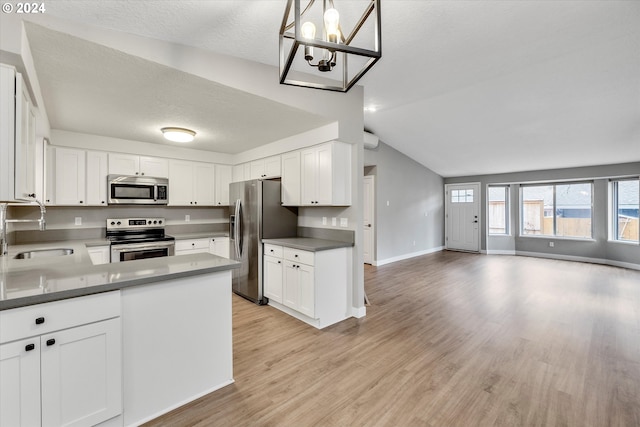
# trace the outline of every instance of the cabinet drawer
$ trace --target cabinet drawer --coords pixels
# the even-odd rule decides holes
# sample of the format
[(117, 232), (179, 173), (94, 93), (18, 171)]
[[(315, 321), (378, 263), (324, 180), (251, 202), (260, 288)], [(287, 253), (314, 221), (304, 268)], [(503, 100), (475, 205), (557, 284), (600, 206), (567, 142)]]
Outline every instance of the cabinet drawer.
[(304, 264), (312, 266), (314, 265), (314, 254), (313, 252), (296, 249), (284, 247), (284, 258), (287, 260)]
[(209, 250), (209, 239), (195, 239), (191, 240), (177, 240), (175, 243), (175, 251), (180, 251), (196, 249), (203, 249), (207, 251)]
[(275, 245), (269, 244), (264, 244), (264, 255), (266, 255), (281, 258), (283, 257), (283, 247)]
[(121, 308), (120, 290), (107, 293), (85, 296), (13, 309), (0, 311), (0, 344), (64, 329), (120, 316)]

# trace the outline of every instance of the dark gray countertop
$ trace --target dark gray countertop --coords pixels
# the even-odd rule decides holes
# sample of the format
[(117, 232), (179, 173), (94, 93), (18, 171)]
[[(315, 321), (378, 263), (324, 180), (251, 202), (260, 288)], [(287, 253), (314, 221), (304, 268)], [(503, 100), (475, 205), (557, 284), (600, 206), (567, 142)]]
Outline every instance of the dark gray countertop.
[(290, 238), (264, 239), (261, 241), (266, 244), (271, 244), (286, 247), (314, 252), (349, 247), (354, 247), (353, 243), (347, 242), (301, 237), (294, 237)]
[[(8, 255), (0, 258), (0, 310), (3, 310), (75, 297), (179, 278), (228, 270), (238, 268), (240, 264), (235, 261), (205, 253), (156, 258), (99, 265), (92, 265), (86, 246), (100, 246), (97, 241), (65, 241), (40, 244), (16, 245), (10, 246)], [(50, 248), (69, 248), (74, 250), (73, 254), (64, 256), (19, 260), (13, 258), (17, 253), (37, 249), (48, 249)]]

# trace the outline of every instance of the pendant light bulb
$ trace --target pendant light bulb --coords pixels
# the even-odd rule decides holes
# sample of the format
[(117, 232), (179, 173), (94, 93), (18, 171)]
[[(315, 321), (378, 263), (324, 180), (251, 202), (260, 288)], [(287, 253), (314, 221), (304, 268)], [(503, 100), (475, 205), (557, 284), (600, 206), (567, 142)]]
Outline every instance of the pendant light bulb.
[(316, 28), (314, 24), (313, 23), (308, 21), (304, 23), (301, 27), (301, 32), (302, 36), (306, 39), (314, 39), (315, 37), (316, 32)]
[(334, 8), (330, 8), (325, 11), (324, 16), (325, 30), (327, 34), (327, 39), (329, 42), (336, 43), (338, 42), (339, 34), (339, 12)]

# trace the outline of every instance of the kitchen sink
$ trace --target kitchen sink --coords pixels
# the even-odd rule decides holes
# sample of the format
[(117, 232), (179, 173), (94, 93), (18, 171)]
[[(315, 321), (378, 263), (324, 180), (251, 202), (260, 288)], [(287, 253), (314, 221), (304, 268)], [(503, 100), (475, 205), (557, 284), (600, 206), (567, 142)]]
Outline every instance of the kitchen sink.
[(18, 259), (27, 259), (45, 257), (52, 257), (70, 255), (74, 253), (74, 250), (69, 248), (54, 248), (50, 249), (34, 250), (19, 253), (13, 258)]

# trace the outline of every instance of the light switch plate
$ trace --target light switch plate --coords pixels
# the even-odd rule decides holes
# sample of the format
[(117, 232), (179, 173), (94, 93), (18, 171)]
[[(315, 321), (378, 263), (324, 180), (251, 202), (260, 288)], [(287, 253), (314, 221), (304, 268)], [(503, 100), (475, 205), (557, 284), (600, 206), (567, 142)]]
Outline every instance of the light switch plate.
[(185, 216), (185, 221), (188, 222), (190, 221), (190, 216), (191, 215), (187, 214)]
[(327, 217), (322, 217), (322, 225), (327, 225)]
[(340, 218), (340, 226), (343, 227), (348, 227), (348, 218)]
[(80, 226), (78, 225), (82, 225), (82, 217), (75, 217), (75, 225)]
[(334, 217), (332, 219), (332, 226), (337, 226), (337, 219), (338, 218)]

